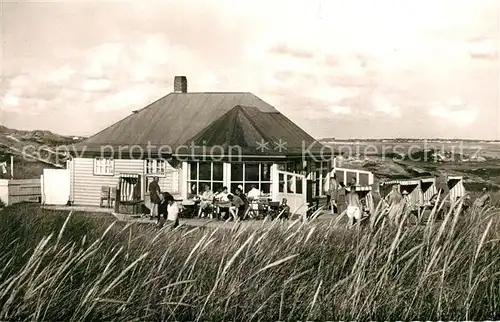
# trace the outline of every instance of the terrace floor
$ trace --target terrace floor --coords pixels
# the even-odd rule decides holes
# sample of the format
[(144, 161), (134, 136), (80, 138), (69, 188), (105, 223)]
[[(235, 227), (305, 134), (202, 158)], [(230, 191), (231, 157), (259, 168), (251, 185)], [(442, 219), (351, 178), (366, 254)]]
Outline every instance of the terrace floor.
[[(144, 224), (156, 224), (156, 221), (151, 219), (147, 216), (142, 217), (138, 215), (131, 215), (114, 213), (113, 208), (105, 208), (86, 206), (42, 206), (43, 209), (62, 211), (69, 211), (93, 213), (105, 213), (113, 215), (118, 221), (133, 222)], [(256, 228), (263, 225), (267, 225), (271, 223), (271, 221), (257, 220), (247, 220), (239, 222), (232, 222), (234, 221), (227, 222), (202, 218), (180, 218), (180, 224), (195, 227), (202, 227), (200, 226), (215, 228), (222, 226), (229, 228), (234, 227), (235, 225), (247, 227), (247, 226)], [(333, 215), (329, 212), (325, 212), (316, 219), (319, 221), (326, 222), (332, 219)], [(290, 223), (294, 221), (290, 220), (285, 222)]]

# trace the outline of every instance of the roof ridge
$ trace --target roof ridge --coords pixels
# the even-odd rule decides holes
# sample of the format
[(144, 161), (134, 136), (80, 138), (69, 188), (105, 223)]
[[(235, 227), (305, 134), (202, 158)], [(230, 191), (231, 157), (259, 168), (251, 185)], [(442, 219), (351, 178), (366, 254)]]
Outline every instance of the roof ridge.
[(249, 122), (254, 129), (258, 132), (262, 139), (266, 140), (264, 141), (269, 141), (268, 138), (269, 138), (266, 134), (265, 135), (261, 129), (252, 118), (244, 109), (245, 108), (241, 108), (241, 112), (243, 115)]
[(128, 115), (83, 141), (83, 145), (104, 145), (115, 144), (119, 145), (140, 144), (165, 144), (176, 145), (189, 143), (188, 139), (202, 140), (206, 139), (215, 144), (216, 142), (254, 145), (253, 138), (275, 139), (281, 137), (298, 146), (301, 140), (312, 141), (317, 141), (272, 105), (250, 92), (189, 92), (187, 93), (170, 93), (154, 101), (136, 112)]
[(226, 137), (227, 137), (228, 146), (231, 146), (231, 141), (232, 143), (233, 136), (236, 131), (237, 125), (237, 120), (239, 115), (242, 111), (241, 105), (236, 105), (224, 115), (226, 115), (233, 111), (234, 115), (233, 124), (232, 126), (228, 132), (229, 132)]
[(221, 122), (226, 118), (232, 114), (230, 113), (236, 113), (238, 112), (233, 110), (239, 106), (237, 105), (236, 105), (228, 111), (223, 114), (204, 127), (194, 135), (187, 141), (183, 144), (188, 144), (196, 141), (206, 133), (209, 129), (213, 127), (217, 124)]

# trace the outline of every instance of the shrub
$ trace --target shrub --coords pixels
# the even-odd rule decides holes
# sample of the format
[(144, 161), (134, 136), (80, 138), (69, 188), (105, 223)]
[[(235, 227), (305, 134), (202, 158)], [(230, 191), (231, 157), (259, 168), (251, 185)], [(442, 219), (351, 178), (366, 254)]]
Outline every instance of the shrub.
[(339, 221), (302, 223), (298, 222), (264, 224), (259, 228), (233, 226), (214, 229), (156, 229), (144, 225), (116, 223), (106, 215), (71, 214), (42, 210), (31, 205), (0, 213), (0, 318), (8, 320), (265, 320), (424, 320), (490, 320), (499, 318), (500, 280), (499, 213), (493, 209), (476, 210), (461, 216), (455, 207), (439, 223), (433, 211), (425, 224), (409, 225), (409, 214), (403, 214), (403, 222), (396, 228), (386, 221), (387, 209), (381, 210), (364, 230), (346, 229)]

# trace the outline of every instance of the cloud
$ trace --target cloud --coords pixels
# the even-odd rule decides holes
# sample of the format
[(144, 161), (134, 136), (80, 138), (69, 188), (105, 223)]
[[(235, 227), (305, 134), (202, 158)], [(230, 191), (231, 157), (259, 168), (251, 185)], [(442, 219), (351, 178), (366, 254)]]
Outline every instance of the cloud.
[(330, 103), (337, 103), (343, 100), (343, 99), (357, 97), (359, 94), (359, 89), (354, 87), (351, 88), (347, 87), (337, 87), (325, 86), (321, 85), (310, 89), (307, 93), (309, 96), (319, 100), (323, 100)]
[[(252, 92), (272, 104), (312, 134), (319, 136), (338, 136), (332, 130), (346, 135), (367, 136), (387, 135), (406, 136), (447, 135), (432, 121), (461, 124), (466, 119), (476, 126), (479, 136), (498, 136), (498, 95), (498, 33), (495, 14), (498, 10), (498, 1), (450, 1), (401, 3), (394, 1), (379, 3), (361, 0), (355, 3), (319, 2), (315, 0), (307, 3), (278, 1), (271, 3), (214, 0), (208, 3), (203, 1), (154, 4), (148, 2), (118, 3), (90, 3), (5, 4), (3, 18), (3, 81), (2, 110), (10, 108), (13, 112), (3, 113), (2, 123), (34, 127), (46, 124), (53, 130), (68, 133), (76, 129), (79, 134), (91, 134), (172, 91), (174, 75), (188, 76), (188, 91), (237, 91)], [(463, 135), (460, 127), (445, 127), (450, 134)], [(449, 97), (456, 97), (468, 104), (451, 104)]]
[(28, 86), (30, 83), (30, 78), (25, 74), (21, 74), (10, 78), (6, 75), (4, 79), (6, 80), (4, 84), (8, 84), (7, 86), (11, 88), (19, 88)]
[(82, 83), (82, 87), (81, 87), (84, 91), (91, 92), (98, 92), (105, 91), (109, 89), (111, 83), (109, 79), (104, 78), (98, 79), (94, 79), (90, 78), (85, 80)]
[(7, 93), (8, 94), (3, 97), (3, 105), (9, 107), (17, 107), (19, 104), (19, 98), (15, 95)]
[(47, 81), (58, 85), (62, 85), (66, 83), (76, 72), (75, 70), (71, 68), (67, 65), (64, 66), (56, 69), (55, 69), (47, 73), (46, 79)]
[(108, 74), (109, 70), (118, 67), (126, 58), (122, 54), (125, 46), (121, 43), (116, 42), (114, 43), (106, 43), (98, 46), (92, 47), (85, 52), (84, 55), (85, 63), (84, 76), (92, 78), (105, 78)]
[(452, 99), (446, 104), (438, 103), (434, 103), (428, 110), (428, 114), (432, 117), (436, 117), (442, 121), (447, 122), (447, 125), (451, 125), (457, 127), (470, 126), (475, 122), (479, 115), (478, 111), (475, 109), (467, 106), (467, 104), (458, 99)]
[(478, 39), (469, 42), (468, 44), (470, 57), (474, 59), (494, 60), (498, 60), (498, 39), (496, 42), (492, 39)]
[(154, 94), (149, 90), (143, 86), (136, 86), (120, 90), (114, 93), (108, 93), (92, 102), (92, 110), (97, 111), (109, 111), (116, 110), (138, 109), (143, 107), (155, 100)]
[(338, 105), (336, 106), (332, 106), (330, 109), (333, 114), (350, 114), (351, 112), (351, 108), (347, 106), (342, 106)]
[(287, 55), (295, 58), (304, 59), (310, 59), (314, 57), (314, 53), (311, 52), (307, 50), (302, 50), (304, 49), (290, 47), (290, 46), (286, 44), (281, 43), (272, 47), (269, 51), (270, 53), (280, 55)]
[(386, 116), (398, 118), (402, 116), (402, 112), (400, 107), (395, 105), (392, 103), (386, 98), (379, 95), (375, 95), (372, 99), (372, 103), (374, 111), (377, 112), (384, 114)]

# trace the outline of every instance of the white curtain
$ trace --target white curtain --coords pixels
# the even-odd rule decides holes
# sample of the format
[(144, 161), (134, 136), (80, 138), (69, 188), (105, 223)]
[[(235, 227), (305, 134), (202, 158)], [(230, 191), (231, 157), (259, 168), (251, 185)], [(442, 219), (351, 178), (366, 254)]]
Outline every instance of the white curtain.
[(288, 183), (288, 192), (290, 192), (295, 193), (296, 189), (295, 178), (295, 176), (289, 176)]

